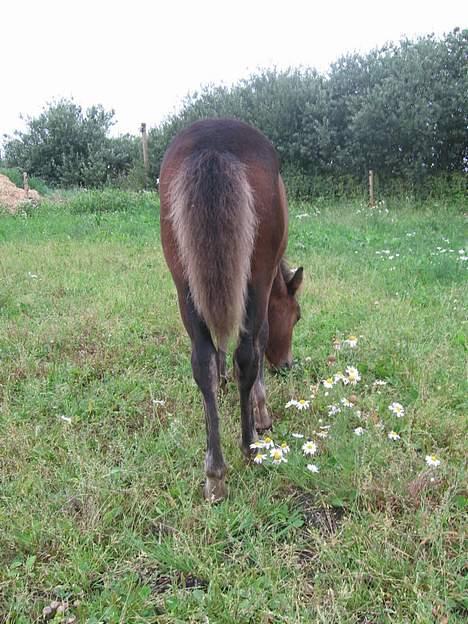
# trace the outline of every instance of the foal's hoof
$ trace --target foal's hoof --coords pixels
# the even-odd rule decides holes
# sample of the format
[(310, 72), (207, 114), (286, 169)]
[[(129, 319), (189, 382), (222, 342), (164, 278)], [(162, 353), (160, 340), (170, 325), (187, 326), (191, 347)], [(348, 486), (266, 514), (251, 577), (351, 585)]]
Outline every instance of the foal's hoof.
[(224, 499), (227, 495), (227, 489), (224, 478), (207, 477), (203, 490), (204, 497), (207, 501), (211, 503), (215, 503), (220, 501)]
[[(249, 462), (253, 459), (259, 450), (259, 448), (251, 448), (250, 444), (246, 444), (242, 439), (239, 442), (239, 446), (243, 454), (245, 459)], [(255, 429), (252, 436), (251, 444), (255, 443), (258, 439), (258, 435)]]
[(267, 413), (264, 417), (255, 419), (255, 426), (256, 430), (259, 434), (264, 432), (272, 429), (272, 424), (273, 424), (271, 416)]
[(272, 418), (266, 408), (260, 409), (256, 408), (254, 409), (255, 427), (257, 432), (261, 432), (272, 429)]

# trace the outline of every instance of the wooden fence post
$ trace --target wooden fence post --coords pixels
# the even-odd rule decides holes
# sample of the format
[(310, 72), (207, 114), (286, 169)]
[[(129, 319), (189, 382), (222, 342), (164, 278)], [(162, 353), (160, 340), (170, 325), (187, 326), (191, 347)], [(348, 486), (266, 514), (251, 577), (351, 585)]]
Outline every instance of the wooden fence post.
[(143, 158), (144, 171), (145, 183), (146, 188), (148, 184), (149, 172), (149, 166), (148, 143), (148, 138), (146, 128), (146, 123), (142, 122), (141, 125), (142, 144)]
[(375, 207), (374, 185), (374, 174), (373, 170), (369, 170), (369, 204), (371, 208)]
[(29, 183), (28, 174), (27, 172), (23, 172), (23, 185), (26, 196), (26, 198), (29, 198)]

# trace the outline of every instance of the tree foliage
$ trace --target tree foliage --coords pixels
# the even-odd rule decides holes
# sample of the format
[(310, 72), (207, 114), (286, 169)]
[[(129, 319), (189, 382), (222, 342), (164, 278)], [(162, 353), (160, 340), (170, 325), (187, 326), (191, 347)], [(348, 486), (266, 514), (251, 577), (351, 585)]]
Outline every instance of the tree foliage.
[[(468, 90), (468, 30), (456, 29), (438, 40), (434, 35), (387, 45), (364, 54), (348, 54), (338, 59), (325, 75), (308, 68), (264, 69), (230, 87), (210, 85), (186, 97), (179, 111), (149, 132), (151, 179), (156, 180), (164, 153), (170, 141), (181, 128), (198, 119), (212, 117), (235, 117), (256, 126), (268, 136), (278, 150), (285, 179), (293, 193), (307, 195), (333, 191), (341, 193), (365, 183), (369, 169), (376, 170), (381, 186), (403, 183), (403, 187), (421, 190), (434, 180), (444, 177), (444, 185), (455, 174), (465, 174), (468, 169), (468, 115), (466, 101)], [(138, 137), (108, 138), (114, 115), (97, 105), (84, 112), (73, 101), (61, 100), (48, 107), (38, 118), (28, 120), (27, 129), (6, 142), (4, 149), (6, 160), (53, 184), (97, 186), (126, 176), (128, 181), (141, 184), (143, 179)]]
[(375, 169), (382, 183), (396, 179), (413, 186), (422, 186), (429, 176), (466, 171), (468, 163), (467, 134), (468, 117), (466, 103), (468, 88), (468, 30), (457, 29), (440, 39), (430, 35), (414, 41), (406, 40), (363, 54), (345, 55), (332, 64), (327, 76), (308, 69), (265, 70), (231, 87), (209, 86), (187, 97), (180, 111), (151, 132), (152, 162), (156, 176), (165, 148), (178, 130), (196, 119), (220, 116), (236, 117), (257, 126), (270, 138), (278, 151), (290, 185), (296, 180), (299, 191), (311, 192), (326, 179), (342, 190), (347, 181), (365, 181), (369, 169)]
[(72, 186), (99, 186), (128, 173), (138, 155), (138, 143), (136, 139), (128, 135), (117, 138), (109, 138), (108, 133), (113, 123), (114, 111), (105, 111), (101, 105), (93, 106), (84, 112), (81, 107), (71, 100), (62, 99), (51, 104), (36, 118), (28, 118), (25, 131), (16, 133), (4, 146), (5, 159), (10, 166), (17, 166), (53, 185)]

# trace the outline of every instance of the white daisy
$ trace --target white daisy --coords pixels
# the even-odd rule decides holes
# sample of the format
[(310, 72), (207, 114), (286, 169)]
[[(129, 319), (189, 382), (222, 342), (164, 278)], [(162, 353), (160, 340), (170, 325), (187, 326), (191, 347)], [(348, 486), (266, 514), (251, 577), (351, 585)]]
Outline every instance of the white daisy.
[(291, 436), (297, 439), (301, 439), (304, 438), (304, 435), (299, 433), (292, 433)]
[(345, 382), (345, 377), (341, 371), (339, 371), (333, 375), (333, 381), (335, 384), (341, 381), (341, 382)]
[(319, 468), (317, 465), (313, 464), (307, 464), (307, 468), (310, 472), (314, 473), (318, 473), (319, 472)]
[(355, 385), (361, 380), (361, 377), (357, 368), (352, 366), (348, 366), (345, 371), (349, 382), (350, 384)]
[(270, 452), (270, 456), (273, 464), (277, 464), (286, 463), (287, 459), (284, 457), (283, 452), (281, 448), (275, 447), (277, 448), (273, 448)]
[(322, 439), (326, 439), (328, 437), (329, 433), (329, 432), (325, 430), (325, 431), (314, 432), (316, 436)]
[(354, 408), (354, 403), (353, 403), (346, 398), (342, 398), (340, 401), (340, 402), (344, 407), (353, 408)]
[(274, 447), (274, 443), (272, 439), (268, 436), (267, 436), (263, 438), (263, 448), (268, 449), (270, 449)]
[(396, 417), (400, 418), (404, 416), (405, 412), (404, 408), (401, 404), (397, 402), (393, 402), (388, 408)]
[(337, 406), (333, 404), (327, 406), (328, 408), (328, 414), (329, 416), (333, 416), (341, 412), (341, 409)]
[(267, 456), (266, 454), (258, 453), (257, 453), (254, 458), (253, 461), (257, 464), (262, 464), (264, 460), (265, 460)]
[(300, 399), (296, 404), (297, 409), (301, 411), (301, 410), (308, 409), (310, 405), (310, 401), (302, 399)]
[(279, 447), (285, 455), (286, 454), (290, 451), (290, 448), (286, 442), (282, 442)]
[(351, 348), (355, 348), (357, 346), (357, 342), (358, 340), (356, 336), (350, 335), (344, 342), (344, 344)]
[(263, 441), (261, 440), (256, 440), (254, 443), (250, 444), (250, 449), (261, 449), (265, 448), (265, 445)]
[(354, 429), (354, 434), (357, 436), (361, 436), (365, 433), (365, 429), (362, 428), (362, 427), (358, 427)]
[(431, 467), (437, 467), (440, 465), (441, 461), (436, 455), (426, 455), (425, 458), (426, 464)]
[(394, 431), (390, 431), (387, 436), (390, 440), (396, 441), (401, 439), (400, 435)]
[(306, 442), (305, 442), (302, 447), (303, 453), (306, 455), (315, 455), (317, 452), (318, 448), (316, 444), (316, 443), (311, 440), (310, 440)]
[(373, 386), (383, 386), (387, 385), (387, 382), (382, 380), (381, 380), (378, 379), (373, 382)]
[(322, 381), (324, 387), (328, 389), (332, 388), (334, 384), (332, 376)]

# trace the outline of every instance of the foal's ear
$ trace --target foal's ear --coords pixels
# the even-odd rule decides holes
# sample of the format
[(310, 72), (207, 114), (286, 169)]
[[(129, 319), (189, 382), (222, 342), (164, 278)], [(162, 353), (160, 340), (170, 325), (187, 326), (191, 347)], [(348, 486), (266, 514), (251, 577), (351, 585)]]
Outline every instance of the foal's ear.
[(300, 287), (302, 283), (303, 279), (303, 267), (299, 267), (294, 273), (290, 280), (287, 284), (287, 288), (290, 295), (294, 296)]

